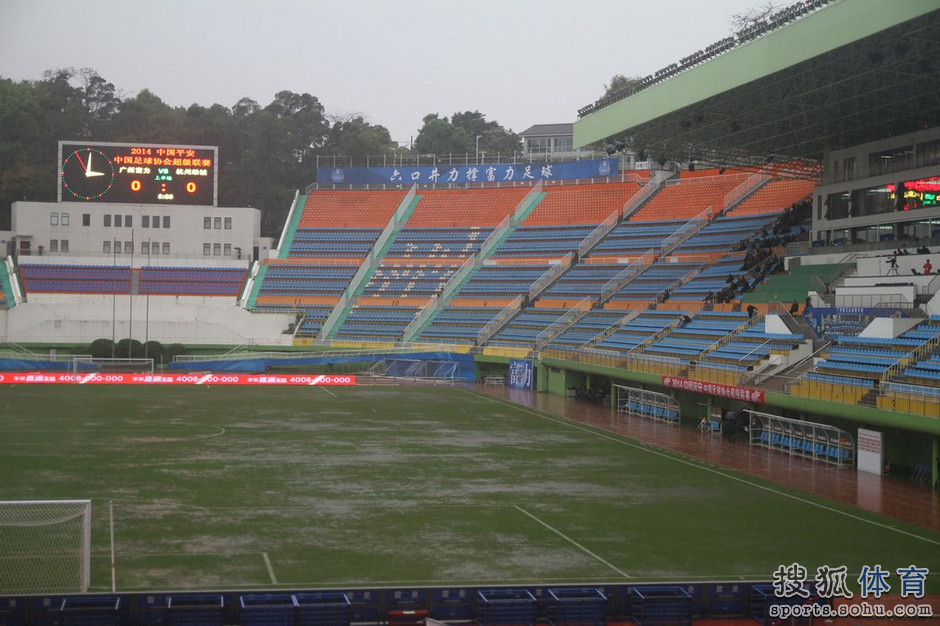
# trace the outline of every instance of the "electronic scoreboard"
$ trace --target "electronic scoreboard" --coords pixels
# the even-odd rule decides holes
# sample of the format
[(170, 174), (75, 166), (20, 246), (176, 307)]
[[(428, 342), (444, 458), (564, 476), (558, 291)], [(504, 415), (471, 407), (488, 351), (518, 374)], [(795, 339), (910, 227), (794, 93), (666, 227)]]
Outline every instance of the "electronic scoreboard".
[(59, 141), (60, 181), (57, 198), (61, 202), (87, 202), (132, 204), (217, 206), (217, 170), (218, 148), (210, 146), (191, 146)]

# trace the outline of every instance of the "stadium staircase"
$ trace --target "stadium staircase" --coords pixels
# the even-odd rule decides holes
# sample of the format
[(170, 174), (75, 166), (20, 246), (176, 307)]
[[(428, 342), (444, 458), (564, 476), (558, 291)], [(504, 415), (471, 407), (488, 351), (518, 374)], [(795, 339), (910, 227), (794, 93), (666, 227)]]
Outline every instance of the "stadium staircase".
[[(291, 207), (289, 216), (285, 223), (285, 227), (279, 243), (279, 259), (284, 259), (288, 258), (294, 238), (304, 212), (307, 196), (297, 193)], [(256, 297), (257, 293), (252, 295)]]
[(254, 309), (257, 303), (257, 299), (267, 271), (268, 265), (261, 263), (257, 263), (257, 272), (253, 278), (251, 278), (252, 283), (250, 292), (245, 305), (249, 310)]
[[(295, 197), (290, 209), (278, 246), (278, 259), (287, 259), (302, 216), (307, 196), (295, 192)], [(251, 289), (244, 307), (250, 310), (256, 306), (257, 300), (267, 269), (266, 265), (260, 264), (258, 274), (253, 278)]]
[(334, 338), (337, 332), (348, 315), (384, 256), (387, 249), (394, 241), (395, 237), (404, 225), (420, 200), (416, 192), (418, 187), (414, 185), (403, 199), (395, 213), (382, 232), (345, 291), (342, 297), (319, 330), (318, 336), (320, 340)]
[(9, 269), (13, 266), (8, 260), (4, 265), (3, 269), (0, 273), (0, 309), (12, 308), (16, 303), (13, 290), (11, 285)]
[(477, 272), (505, 239), (509, 237), (545, 196), (542, 181), (539, 181), (519, 203), (514, 210), (485, 240), (477, 253), (470, 257), (452, 277), (444, 285), (439, 296), (431, 301), (430, 305), (420, 312), (403, 332), (402, 341), (410, 342), (426, 328), (449, 303), (462, 286)]

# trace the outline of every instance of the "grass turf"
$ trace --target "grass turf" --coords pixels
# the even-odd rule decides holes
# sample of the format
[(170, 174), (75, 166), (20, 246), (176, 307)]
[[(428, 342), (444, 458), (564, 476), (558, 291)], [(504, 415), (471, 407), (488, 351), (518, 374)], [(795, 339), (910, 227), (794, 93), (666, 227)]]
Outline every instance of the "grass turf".
[[(940, 534), (793, 491), (607, 433), (460, 389), (411, 387), (301, 388), (42, 386), (4, 387), (0, 400), (0, 500), (92, 499), (92, 591), (110, 590), (108, 502), (114, 505), (117, 588), (122, 591), (441, 585), (770, 580), (778, 566), (797, 562), (808, 569), (810, 583), (819, 565), (847, 566), (853, 582), (864, 565), (883, 565), (897, 586), (895, 569), (912, 565), (940, 571)], [(928, 576), (927, 591), (938, 591)]]

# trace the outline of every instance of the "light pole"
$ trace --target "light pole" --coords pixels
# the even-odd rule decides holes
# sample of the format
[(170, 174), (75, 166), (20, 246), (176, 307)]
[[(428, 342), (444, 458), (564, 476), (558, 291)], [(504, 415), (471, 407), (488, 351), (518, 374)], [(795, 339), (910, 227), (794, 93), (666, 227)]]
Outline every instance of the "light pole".
[(130, 360), (132, 356), (132, 336), (133, 314), (133, 263), (134, 247), (135, 243), (133, 229), (131, 232), (131, 244), (129, 269), (131, 276), (129, 280), (129, 290), (128, 292), (129, 300), (128, 304), (129, 308), (129, 315), (128, 322), (129, 326), (128, 335), (128, 360)]
[[(115, 359), (116, 324), (116, 292), (112, 286), (112, 351), (111, 358)], [(116, 276), (116, 264), (117, 248), (118, 242), (116, 238), (112, 238), (113, 264), (112, 277)]]
[[(149, 328), (149, 315), (150, 295), (150, 291), (148, 287), (146, 298), (145, 334), (144, 351), (144, 359), (148, 358)], [(151, 238), (148, 237), (148, 246), (147, 251), (148, 255), (147, 259), (148, 271), (151, 271), (152, 264), (151, 257), (151, 249), (152, 243)]]
[(483, 135), (476, 135), (475, 143), (476, 159), (477, 164), (479, 164), (479, 143), (482, 136)]

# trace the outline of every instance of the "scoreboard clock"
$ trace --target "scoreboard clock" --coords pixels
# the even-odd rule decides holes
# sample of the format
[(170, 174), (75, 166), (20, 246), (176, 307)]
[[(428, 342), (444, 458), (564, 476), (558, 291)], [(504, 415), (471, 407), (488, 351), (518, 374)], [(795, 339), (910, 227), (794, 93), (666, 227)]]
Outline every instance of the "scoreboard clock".
[(159, 205), (217, 206), (217, 147), (111, 143), (81, 143), (60, 141), (59, 146), (60, 174), (59, 201)]

